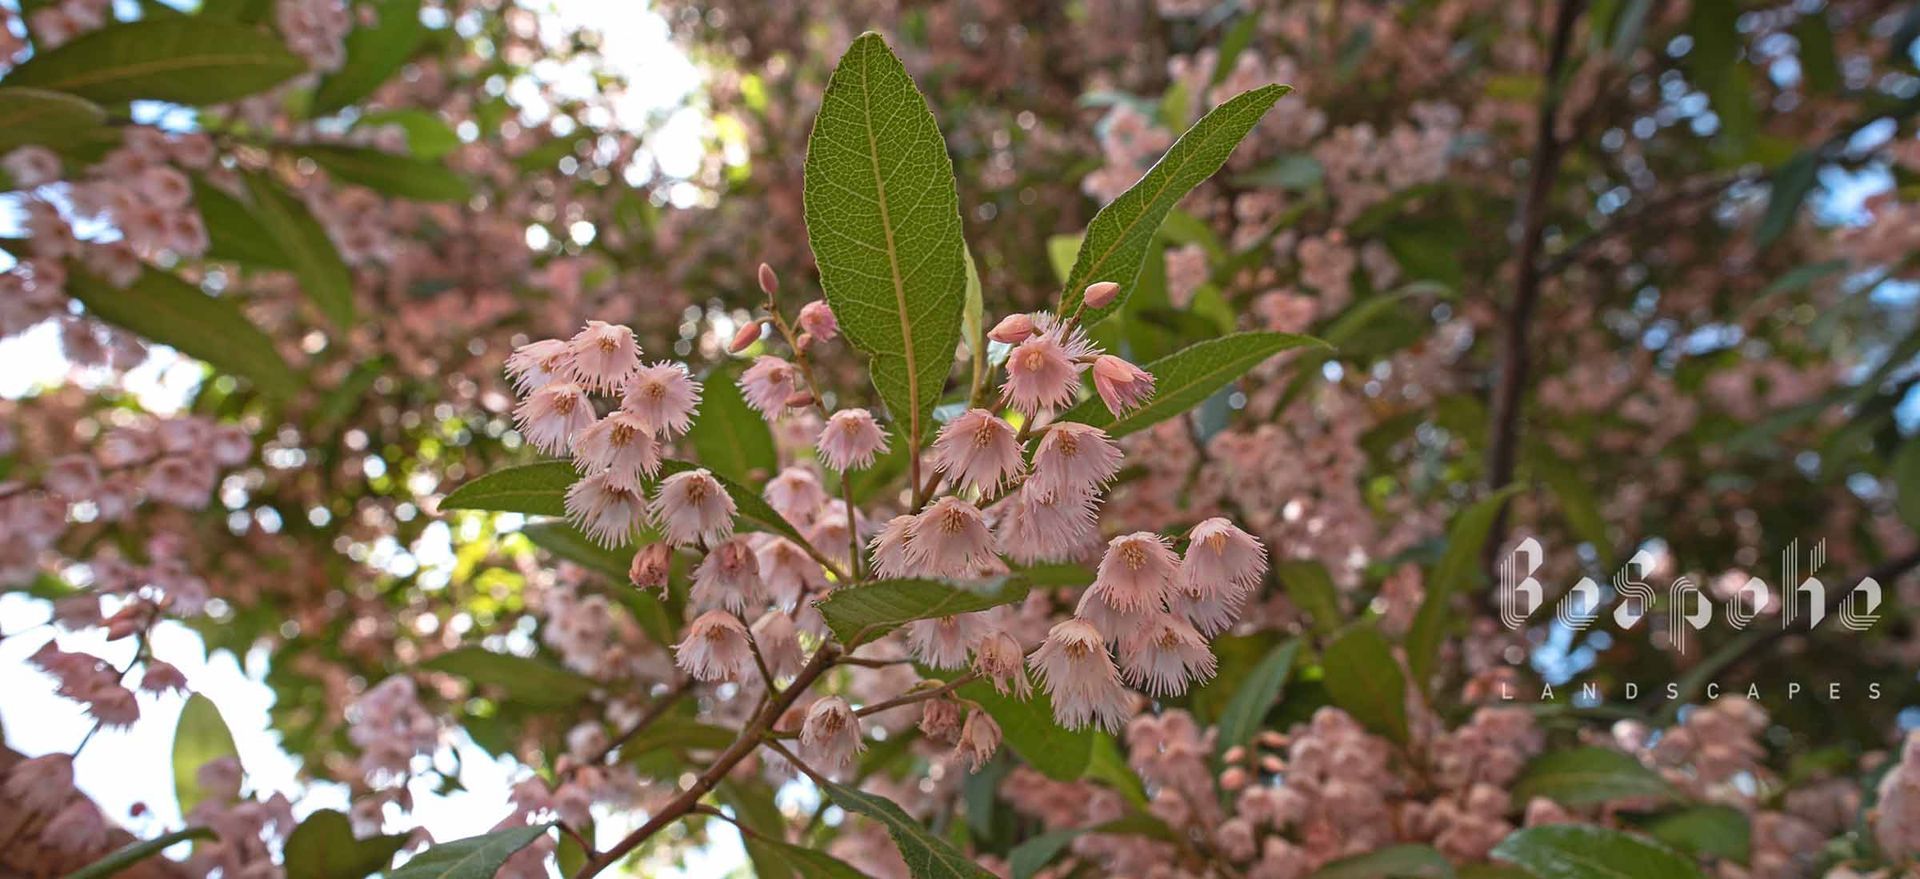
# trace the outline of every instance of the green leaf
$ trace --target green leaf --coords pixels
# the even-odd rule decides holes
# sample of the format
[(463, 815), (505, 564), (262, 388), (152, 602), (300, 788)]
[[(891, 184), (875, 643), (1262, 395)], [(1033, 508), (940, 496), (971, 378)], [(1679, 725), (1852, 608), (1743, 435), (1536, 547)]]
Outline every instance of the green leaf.
[(985, 610), (1024, 599), (1028, 590), (1027, 584), (1015, 578), (1006, 578), (995, 584), (992, 592), (980, 591), (939, 581), (920, 579), (892, 579), (839, 588), (814, 603), (837, 638), (849, 648), (878, 638), (907, 622)]
[(1053, 235), (1047, 241), (1049, 262), (1060, 282), (1064, 283), (1071, 274), (1078, 251), (1084, 238), (1084, 233)]
[(486, 834), (434, 845), (416, 855), (405, 864), (387, 874), (387, 879), (491, 879), (509, 857), (548, 831), (548, 825), (505, 828)]
[(263, 174), (247, 174), (245, 179), (255, 213), (262, 225), (284, 253), (305, 295), (337, 329), (344, 330), (352, 326), (355, 316), (352, 275), (325, 230), (298, 199)]
[(1587, 825), (1544, 825), (1521, 830), (1507, 837), (1492, 850), (1491, 857), (1522, 866), (1540, 879), (1704, 879), (1704, 875), (1689, 859), (1640, 838), (1618, 831)]
[(1385, 637), (1369, 624), (1360, 624), (1349, 628), (1326, 647), (1322, 657), (1326, 687), (1333, 702), (1372, 732), (1403, 744), (1408, 741), (1408, 729), (1406, 680)]
[(494, 652), (478, 646), (465, 646), (421, 662), (421, 669), (443, 672), (466, 678), (478, 685), (498, 687), (513, 701), (543, 707), (564, 707), (574, 705), (588, 697), (597, 686), (595, 682), (544, 660)]
[(224, 18), (246, 22), (259, 22), (265, 20), (273, 8), (273, 0), (202, 0), (198, 15), (211, 18)]
[[(190, 827), (151, 839), (131, 843), (84, 867), (67, 875), (64, 879), (107, 879), (141, 861), (159, 854), (165, 849), (183, 841), (218, 838), (213, 831), (205, 827)], [(289, 879), (297, 879), (290, 872)]]
[(1818, 157), (1814, 151), (1804, 149), (1779, 166), (1772, 174), (1768, 204), (1755, 234), (1756, 242), (1763, 247), (1773, 243), (1790, 230), (1802, 204), (1817, 183)]
[(1012, 849), (1008, 855), (1008, 865), (1013, 879), (1030, 879), (1055, 858), (1075, 839), (1091, 831), (1087, 829), (1065, 829), (1043, 833), (1028, 839)]
[(742, 839), (748, 855), (760, 876), (768, 876), (771, 868), (802, 879), (862, 879), (862, 874), (849, 865), (822, 851), (787, 844), (759, 834), (743, 833)]
[(1513, 789), (1514, 802), (1522, 805), (1536, 797), (1544, 797), (1566, 806), (1578, 808), (1629, 798), (1667, 799), (1676, 796), (1674, 788), (1664, 779), (1629, 755), (1602, 747), (1585, 747), (1545, 753), (1533, 761)]
[(344, 61), (340, 69), (322, 79), (314, 94), (309, 115), (317, 116), (329, 114), (362, 100), (395, 74), (417, 50), (429, 33), (419, 19), (420, 0), (379, 0), (374, 4), (377, 20), (371, 27), (357, 26), (348, 34), (344, 43)]
[[(832, 802), (847, 811), (878, 821), (885, 827), (906, 863), (910, 874), (915, 879), (992, 879), (992, 875), (946, 841), (933, 834), (888, 799), (821, 779), (815, 780)], [(408, 879), (397, 875), (392, 879)]]
[(1721, 154), (1732, 161), (1744, 157), (1752, 144), (1757, 122), (1750, 79), (1752, 64), (1739, 58), (1746, 39), (1737, 26), (1741, 10), (1735, 0), (1700, 0), (1693, 4), (1687, 28), (1695, 43), (1684, 59), (1690, 74), (1707, 95), (1720, 126), (1714, 145)]
[(1424, 690), (1431, 676), (1446, 629), (1453, 616), (1450, 605), (1454, 594), (1474, 581), (1479, 555), (1500, 509), (1522, 486), (1515, 485), (1503, 488), (1471, 506), (1457, 516), (1450, 529), (1445, 552), (1428, 581), (1428, 592), (1405, 639), (1408, 668), (1414, 682)]
[(1286, 560), (1273, 565), (1274, 573), (1294, 605), (1309, 615), (1313, 630), (1321, 635), (1336, 631), (1342, 622), (1337, 591), (1324, 565), (1312, 560)]
[(234, 196), (196, 176), (193, 182), (194, 202), (200, 213), (209, 237), (208, 259), (233, 262), (273, 269), (289, 269), (291, 263), (286, 253), (254, 214), (252, 208)]
[(362, 115), (354, 125), (356, 130), (389, 126), (396, 126), (405, 131), (410, 152), (418, 158), (430, 160), (440, 159), (460, 146), (459, 136), (451, 126), (437, 115), (429, 111), (416, 109), (398, 109), (373, 112)]
[(264, 393), (283, 400), (299, 392), (301, 381), (284, 361), (270, 338), (248, 321), (232, 300), (210, 296), (175, 275), (148, 267), (127, 289), (120, 289), (92, 275), (77, 264), (69, 264), (68, 293), (83, 303), (91, 315), (209, 364), (224, 373), (248, 379)]
[(917, 449), (931, 431), (931, 413), (942, 393), (959, 342), (966, 281), (965, 248), (951, 163), (933, 114), (902, 65), (876, 33), (856, 38), (832, 74), (808, 143), (803, 191), (808, 238), (819, 268), (823, 290), (849, 343), (869, 356), (874, 385), (896, 425), (906, 425), (895, 441)]
[(1091, 726), (1072, 731), (1060, 726), (1054, 718), (1050, 699), (1045, 692), (1035, 691), (1027, 700), (1000, 694), (989, 682), (976, 680), (958, 687), (955, 694), (975, 703), (989, 714), (1001, 728), (1004, 742), (1016, 755), (1047, 777), (1061, 781), (1075, 781), (1088, 771), (1094, 747), (1095, 733)]
[(196, 106), (226, 103), (264, 91), (305, 70), (305, 64), (268, 31), (237, 23), (197, 17), (177, 17), (113, 23), (28, 59), (8, 74), (8, 84), (64, 92), (104, 104), (148, 99)]
[(341, 812), (323, 809), (312, 813), (294, 829), (285, 844), (285, 879), (360, 879), (387, 868), (395, 855), (407, 842), (407, 835), (377, 835), (363, 840), (355, 838), (349, 817)]
[(1116, 419), (1097, 396), (1088, 398), (1061, 415), (1060, 420), (1080, 422), (1104, 428), (1114, 437), (1123, 436), (1183, 414), (1276, 353), (1299, 346), (1324, 344), (1308, 336), (1270, 332), (1248, 332), (1207, 340), (1146, 364), (1143, 368), (1155, 376), (1155, 394), (1143, 406)]
[(1681, 852), (1746, 863), (1750, 855), (1752, 828), (1749, 816), (1734, 807), (1720, 805), (1703, 805), (1647, 816), (1629, 816), (1629, 820), (1653, 838)]
[(723, 370), (709, 374), (705, 379), (697, 413), (687, 436), (701, 463), (714, 473), (742, 482), (764, 481), (778, 471), (778, 457), (772, 434), (765, 419), (747, 405), (736, 383), (737, 371)]
[(1129, 803), (1139, 809), (1147, 808), (1149, 801), (1143, 781), (1130, 765), (1113, 736), (1103, 731), (1095, 731), (1091, 733), (1092, 742), (1091, 753), (1083, 777), (1088, 780), (1102, 782), (1117, 791)]
[(1262, 726), (1268, 710), (1282, 697), (1300, 646), (1299, 639), (1289, 639), (1274, 647), (1245, 677), (1222, 713), (1218, 723), (1217, 754), (1250, 742)]
[(962, 340), (967, 346), (976, 371), (983, 369), (988, 352), (988, 341), (985, 334), (988, 328), (984, 324), (984, 295), (975, 260), (969, 248), (963, 251), (965, 259), (965, 290), (962, 317)]
[(61, 92), (9, 85), (0, 87), (0, 153), (25, 144), (62, 146), (104, 124), (106, 114), (100, 107), (83, 98)]
[(564, 493), (580, 477), (569, 461), (552, 460), (500, 469), (466, 482), (447, 495), (438, 505), (441, 510), (464, 509), (522, 513), (532, 515), (565, 516)]
[(1903, 444), (1893, 460), (1892, 479), (1896, 490), (1895, 507), (1902, 520), (1912, 529), (1920, 532), (1920, 439), (1910, 439)]
[(398, 155), (368, 148), (322, 145), (306, 145), (298, 148), (297, 152), (313, 161), (339, 181), (363, 186), (389, 196), (428, 202), (462, 202), (471, 195), (471, 188), (465, 179), (437, 162), (405, 155)]
[(1114, 312), (1129, 296), (1152, 249), (1150, 245), (1165, 217), (1190, 191), (1217, 171), (1236, 147), (1280, 97), (1292, 90), (1287, 86), (1269, 85), (1240, 94), (1213, 109), (1187, 130), (1137, 183), (1094, 215), (1061, 295), (1060, 314), (1072, 315), (1079, 306), (1086, 287), (1100, 280), (1120, 283), (1120, 293), (1106, 308), (1086, 310), (1081, 319), (1088, 325)]
[(1331, 862), (1310, 875), (1308, 879), (1453, 879), (1455, 874), (1450, 862), (1435, 849), (1425, 845), (1405, 844), (1393, 846)]
[(206, 792), (201, 789), (197, 776), (199, 769), (212, 760), (224, 757), (239, 757), (231, 734), (214, 703), (197, 692), (188, 697), (177, 723), (172, 751), (172, 764), (176, 796), (182, 814), (187, 814), (206, 797)]

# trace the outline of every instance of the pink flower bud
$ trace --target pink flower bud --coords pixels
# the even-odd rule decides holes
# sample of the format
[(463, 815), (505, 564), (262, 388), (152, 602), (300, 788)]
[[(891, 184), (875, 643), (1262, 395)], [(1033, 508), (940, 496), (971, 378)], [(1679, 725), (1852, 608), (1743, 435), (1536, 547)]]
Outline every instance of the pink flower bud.
[(756, 320), (742, 326), (735, 335), (729, 344), (728, 349), (729, 353), (740, 353), (760, 339), (763, 332), (763, 325)]
[(988, 334), (989, 339), (1006, 344), (1015, 345), (1024, 341), (1034, 333), (1036, 327), (1030, 316), (1023, 314), (1012, 314), (1002, 319)]
[(663, 589), (667, 586), (671, 559), (671, 547), (664, 543), (653, 543), (642, 548), (634, 556), (629, 571), (630, 581), (637, 587), (644, 589)]
[(758, 283), (763, 292), (769, 296), (777, 294), (779, 287), (778, 278), (771, 266), (763, 262), (758, 266)]
[(829, 341), (838, 336), (837, 319), (827, 302), (823, 300), (815, 300), (804, 305), (798, 315), (798, 322), (801, 328), (816, 339), (822, 341)]
[(1220, 786), (1223, 790), (1235, 791), (1244, 787), (1248, 781), (1248, 775), (1244, 769), (1236, 766), (1228, 769), (1220, 776)]
[(814, 398), (810, 391), (803, 390), (796, 390), (786, 398), (784, 405), (790, 408), (803, 408), (813, 404)]
[(1085, 290), (1083, 296), (1084, 306), (1089, 309), (1099, 309), (1105, 307), (1116, 299), (1120, 291), (1120, 287), (1116, 282), (1108, 281), (1102, 281), (1089, 285)]

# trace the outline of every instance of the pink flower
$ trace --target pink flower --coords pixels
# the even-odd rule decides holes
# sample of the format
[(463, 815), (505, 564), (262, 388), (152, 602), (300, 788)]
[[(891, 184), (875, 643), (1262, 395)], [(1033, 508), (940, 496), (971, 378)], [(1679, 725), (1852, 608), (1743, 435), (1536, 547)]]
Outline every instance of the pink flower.
[(199, 509), (204, 507), (218, 479), (218, 474), (211, 461), (199, 457), (171, 456), (161, 460), (148, 471), (145, 487), (148, 496), (151, 500), (185, 509)]
[(647, 520), (647, 505), (644, 497), (635, 486), (612, 471), (603, 471), (575, 482), (565, 494), (565, 506), (568, 520), (599, 545), (611, 547), (625, 543), (637, 527)]
[(622, 408), (638, 417), (649, 433), (659, 437), (683, 434), (689, 429), (701, 396), (701, 386), (691, 378), (684, 365), (676, 362), (659, 362), (639, 369), (627, 382), (622, 398)]
[(857, 509), (853, 511), (850, 519), (847, 506), (841, 500), (833, 499), (823, 505), (810, 526), (805, 529), (805, 535), (808, 541), (827, 557), (846, 564), (856, 533), (866, 530), (866, 522)]
[(1092, 722), (1111, 733), (1119, 730), (1129, 709), (1129, 699), (1101, 634), (1085, 621), (1072, 619), (1054, 625), (1043, 643), (1028, 660), (1028, 665), (1040, 676), (1051, 698), (1055, 721), (1067, 729), (1078, 729)]
[(50, 814), (60, 807), (73, 792), (72, 757), (63, 753), (51, 753), (18, 762), (5, 777), (4, 785), (0, 785), (0, 793), (27, 813), (44, 815)]
[(1002, 550), (1015, 561), (1022, 564), (1076, 559), (1097, 542), (1096, 499), (1086, 490), (1046, 492), (1038, 491), (1030, 481), (1003, 504), (996, 531)]
[(918, 726), (921, 732), (929, 741), (950, 744), (956, 741), (962, 722), (961, 709), (959, 703), (951, 699), (938, 697), (923, 701), (921, 717)]
[(733, 499), (708, 470), (696, 469), (673, 474), (661, 482), (656, 496), (649, 510), (652, 520), (662, 528), (666, 540), (677, 547), (703, 542), (711, 544), (727, 539), (733, 532), (733, 519), (736, 509)]
[(763, 497), (774, 510), (798, 527), (807, 525), (827, 501), (828, 497), (817, 476), (810, 470), (804, 467), (791, 466), (782, 470), (778, 476), (768, 482), (762, 493)]
[(995, 542), (979, 509), (956, 496), (949, 495), (940, 499), (920, 514), (912, 527), (907, 552), (911, 567), (926, 575), (956, 577), (972, 575), (980, 568), (990, 564), (995, 555)]
[(628, 411), (617, 410), (577, 433), (572, 442), (574, 459), (577, 467), (583, 471), (607, 470), (618, 481), (629, 486), (637, 485), (641, 475), (650, 477), (658, 473), (661, 461), (658, 443), (649, 435), (644, 419)]
[(1025, 656), (1018, 642), (1005, 631), (996, 631), (981, 637), (974, 645), (973, 670), (994, 686), (1001, 695), (1005, 695), (1011, 690), (1016, 697), (1024, 700), (1030, 695), (1031, 685), (1024, 668)]
[(507, 378), (513, 379), (513, 391), (524, 393), (564, 380), (574, 372), (572, 351), (560, 340), (541, 340), (516, 347), (507, 359)]
[(620, 389), (628, 377), (639, 368), (640, 349), (630, 327), (590, 319), (585, 327), (568, 342), (572, 380), (592, 391), (611, 393)]
[(936, 469), (948, 473), (959, 486), (971, 486), (983, 492), (991, 491), (1019, 472), (1022, 466), (1021, 451), (1012, 426), (986, 409), (970, 409), (942, 428), (933, 445), (933, 458)]
[(60, 810), (40, 831), (40, 841), (56, 851), (71, 855), (91, 856), (105, 849), (109, 843), (107, 826), (104, 817), (92, 801), (83, 797), (76, 797)]
[(693, 572), (690, 599), (695, 607), (701, 609), (721, 608), (736, 614), (743, 614), (749, 606), (764, 602), (758, 559), (744, 536), (735, 536), (713, 547)]
[(799, 312), (797, 320), (800, 327), (807, 334), (820, 341), (830, 341), (838, 336), (837, 320), (828, 303), (823, 300), (814, 300), (803, 306)]
[(709, 682), (739, 680), (753, 667), (753, 659), (746, 628), (737, 618), (721, 610), (708, 610), (689, 624), (686, 636), (675, 648), (676, 664), (695, 679)]
[(780, 537), (765, 537), (757, 551), (760, 577), (773, 603), (784, 609), (793, 609), (809, 591), (820, 589), (826, 585), (824, 572), (818, 563), (793, 541)]
[(989, 761), (997, 750), (1002, 739), (1002, 732), (998, 725), (986, 712), (976, 709), (970, 712), (961, 730), (955, 753), (967, 758), (971, 772), (978, 772), (982, 765)]
[(1184, 621), (1170, 614), (1157, 613), (1149, 616), (1148, 621), (1120, 638), (1119, 655), (1127, 680), (1154, 697), (1174, 696), (1185, 692), (1190, 682), (1210, 678), (1215, 673), (1217, 662), (1202, 635)]
[(1096, 390), (1108, 409), (1117, 416), (1139, 406), (1152, 396), (1154, 388), (1154, 377), (1128, 361), (1112, 355), (1101, 355), (1095, 360), (1092, 371)]
[(983, 619), (979, 613), (967, 613), (912, 621), (906, 626), (905, 635), (908, 648), (916, 658), (931, 668), (940, 669), (966, 668), (970, 646), (979, 639), (983, 626)]
[(1145, 623), (1151, 613), (1157, 613), (1160, 609), (1141, 606), (1121, 607), (1110, 598), (1111, 589), (1103, 582), (1097, 581), (1082, 594), (1074, 612), (1076, 617), (1086, 622), (1105, 637), (1109, 641), (1116, 642)]
[(1257, 584), (1268, 568), (1266, 548), (1255, 538), (1225, 518), (1215, 517), (1201, 522), (1192, 529), (1189, 535), (1190, 543), (1182, 562), (1182, 574), (1187, 582), (1204, 586), (1227, 584), (1249, 589)]
[(131, 726), (139, 717), (140, 713), (135, 694), (130, 690), (116, 682), (104, 681), (83, 697), (89, 714), (105, 728), (123, 728)]
[(831, 469), (843, 472), (871, 467), (877, 453), (887, 450), (887, 435), (877, 424), (869, 411), (861, 407), (835, 411), (820, 433), (816, 446), (822, 460)]
[(76, 454), (63, 456), (50, 462), (42, 479), (44, 486), (51, 492), (71, 501), (88, 500), (98, 488), (100, 481), (99, 469), (91, 457)]
[(811, 762), (830, 768), (839, 768), (850, 764), (854, 755), (864, 750), (859, 719), (845, 700), (837, 696), (828, 696), (817, 701), (808, 709), (800, 733), (802, 753)]
[(912, 576), (916, 566), (908, 551), (917, 519), (908, 513), (891, 518), (869, 544), (875, 575), (884, 578), (899, 578)]
[(792, 364), (780, 358), (763, 354), (741, 375), (738, 384), (748, 405), (769, 419), (784, 412), (788, 399), (802, 390), (803, 379), (798, 369)]
[(1090, 425), (1062, 421), (1049, 427), (1038, 444), (1033, 456), (1033, 473), (1026, 485), (1039, 492), (1089, 492), (1101, 487), (1118, 473), (1123, 455), (1104, 430)]
[(669, 581), (672, 557), (672, 547), (664, 543), (650, 543), (636, 552), (629, 569), (630, 580), (634, 586), (643, 589), (666, 589)]
[(57, 181), (61, 173), (61, 163), (57, 155), (47, 148), (39, 146), (22, 146), (6, 154), (0, 161), (0, 170), (4, 170), (12, 179), (13, 183), (21, 189), (30, 189)]
[(1055, 333), (1032, 335), (1013, 349), (1006, 361), (1007, 378), (1002, 386), (1002, 400), (1015, 409), (1031, 417), (1043, 412), (1050, 412), (1071, 404), (1080, 387), (1080, 367)]
[(157, 660), (149, 660), (143, 672), (140, 687), (142, 691), (155, 695), (164, 695), (170, 692), (188, 692), (188, 686), (183, 674), (171, 664)]
[(1231, 628), (1248, 593), (1246, 589), (1225, 583), (1214, 588), (1204, 589), (1185, 579), (1169, 595), (1169, 610), (1188, 621), (1201, 634), (1210, 638)]
[(545, 385), (522, 401), (514, 411), (515, 424), (524, 438), (539, 451), (552, 455), (564, 454), (569, 450), (571, 438), (578, 432), (593, 424), (596, 414), (591, 400), (579, 385), (562, 382)]
[(763, 614), (752, 627), (752, 636), (769, 668), (775, 678), (791, 678), (799, 672), (804, 664), (804, 658), (797, 636), (797, 632), (790, 615), (777, 609)]
[(1096, 581), (1109, 605), (1117, 610), (1128, 612), (1142, 609), (1157, 610), (1161, 608), (1173, 583), (1177, 569), (1174, 556), (1165, 538), (1150, 532), (1137, 532), (1112, 539), (1100, 564)]

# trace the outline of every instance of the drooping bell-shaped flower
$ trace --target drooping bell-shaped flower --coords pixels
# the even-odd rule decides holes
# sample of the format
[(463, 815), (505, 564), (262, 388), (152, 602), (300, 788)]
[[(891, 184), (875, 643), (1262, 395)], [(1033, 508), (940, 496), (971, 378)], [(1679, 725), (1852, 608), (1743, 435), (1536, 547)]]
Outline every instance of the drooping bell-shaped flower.
[(841, 472), (864, 469), (871, 466), (877, 454), (885, 452), (887, 448), (887, 437), (868, 410), (860, 408), (838, 410), (829, 419), (819, 435), (816, 446), (822, 461), (829, 468)]
[(987, 492), (1019, 473), (1022, 466), (1021, 452), (1014, 429), (1006, 422), (985, 409), (970, 409), (943, 427), (937, 436), (933, 448), (933, 460), (937, 469), (948, 474), (957, 485)]
[(693, 415), (698, 406), (702, 390), (700, 384), (692, 379), (683, 363), (662, 361), (641, 368), (627, 381), (620, 406), (635, 416), (648, 433), (661, 438), (684, 433), (691, 427)]
[(809, 762), (831, 769), (841, 768), (851, 763), (853, 756), (864, 749), (859, 720), (845, 700), (837, 696), (829, 696), (816, 701), (807, 711), (800, 733), (802, 754)]
[(1130, 700), (1101, 634), (1085, 621), (1070, 619), (1054, 625), (1043, 643), (1028, 660), (1028, 664), (1040, 677), (1050, 697), (1056, 722), (1069, 729), (1078, 729), (1093, 722), (1109, 732), (1118, 732), (1129, 712)]
[(688, 627), (687, 634), (675, 648), (676, 664), (695, 679), (709, 682), (741, 680), (753, 667), (752, 650), (745, 625), (732, 615), (720, 610), (710, 610), (697, 617)]
[(670, 543), (681, 546), (704, 542), (712, 545), (732, 535), (736, 508), (733, 499), (705, 468), (675, 473), (661, 481), (657, 494), (649, 509), (650, 518), (662, 529), (664, 538)]
[(592, 391), (610, 393), (619, 390), (628, 378), (639, 366), (640, 348), (631, 329), (622, 325), (592, 320), (568, 342), (571, 376), (575, 382)]

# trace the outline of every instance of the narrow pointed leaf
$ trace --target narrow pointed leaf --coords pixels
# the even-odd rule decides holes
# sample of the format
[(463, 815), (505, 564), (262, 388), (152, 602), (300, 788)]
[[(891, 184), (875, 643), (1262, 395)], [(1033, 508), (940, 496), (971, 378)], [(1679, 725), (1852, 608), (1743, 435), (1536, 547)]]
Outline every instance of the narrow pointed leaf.
[(194, 16), (145, 19), (108, 25), (29, 59), (8, 74), (8, 84), (64, 92), (101, 103), (153, 100), (192, 105), (228, 103), (266, 90), (305, 70), (305, 64), (270, 31), (238, 23)]
[(297, 198), (263, 175), (251, 174), (245, 178), (256, 216), (287, 257), (305, 295), (338, 330), (350, 328), (354, 320), (353, 287), (352, 275), (323, 227)]
[(1428, 592), (1405, 639), (1404, 645), (1410, 673), (1415, 683), (1423, 689), (1427, 687), (1451, 618), (1451, 604), (1454, 595), (1474, 582), (1480, 552), (1499, 510), (1521, 486), (1507, 486), (1459, 513), (1450, 529), (1445, 552), (1428, 581)]
[(877, 34), (866, 33), (854, 41), (831, 76), (808, 144), (804, 180), (805, 220), (825, 294), (849, 343), (867, 355), (875, 387), (896, 426), (897, 441), (914, 448), (931, 433), (931, 413), (940, 398), (960, 339), (966, 272), (957, 193), (950, 159), (933, 115), (905, 69)]
[(1406, 844), (1393, 846), (1333, 861), (1311, 874), (1307, 879), (1453, 879), (1455, 874), (1451, 863), (1435, 849), (1427, 845)]
[[(580, 477), (569, 461), (554, 460), (506, 468), (476, 478), (460, 486), (446, 496), (439, 504), (441, 510), (466, 509), (555, 516), (566, 516), (564, 497), (568, 488)], [(722, 475), (714, 474), (715, 478), (734, 500), (739, 518), (763, 530), (799, 541), (805, 540), (795, 527), (781, 516), (755, 491)], [(667, 459), (662, 464), (659, 478), (698, 468), (694, 463)], [(643, 490), (650, 492), (655, 480), (643, 480)]]
[(1406, 680), (1385, 638), (1372, 625), (1360, 624), (1348, 629), (1327, 646), (1322, 657), (1326, 688), (1333, 702), (1372, 732), (1400, 743), (1408, 741), (1408, 721), (1406, 709)]
[(196, 177), (193, 184), (194, 202), (200, 213), (209, 238), (208, 259), (234, 262), (271, 269), (288, 269), (292, 265), (285, 252), (254, 214), (252, 208), (234, 196)]
[(1289, 639), (1274, 648), (1243, 680), (1220, 717), (1216, 749), (1219, 754), (1250, 742), (1261, 727), (1268, 711), (1282, 696), (1300, 646), (1298, 639)]
[(105, 120), (105, 112), (97, 105), (83, 98), (61, 92), (9, 85), (0, 88), (0, 153), (24, 144), (63, 145), (101, 125)]
[(423, 669), (443, 672), (466, 678), (476, 684), (497, 687), (516, 702), (530, 705), (560, 707), (573, 705), (586, 698), (597, 686), (593, 681), (544, 660), (494, 652), (478, 646), (469, 646), (455, 649), (421, 663)]
[(1679, 794), (1671, 784), (1630, 755), (1603, 747), (1583, 747), (1546, 753), (1531, 762), (1513, 790), (1514, 800), (1522, 807), (1535, 797), (1543, 797), (1569, 807), (1580, 808), (1628, 798), (1670, 799)]
[(940, 581), (920, 579), (893, 579), (837, 589), (815, 604), (836, 636), (849, 647), (881, 637), (900, 625), (917, 620), (985, 610), (1024, 599), (1028, 590), (1026, 583), (1016, 580), (1004, 580), (991, 591), (977, 591)]
[(387, 873), (388, 879), (492, 879), (506, 859), (549, 830), (547, 825), (508, 828), (479, 836), (461, 839), (435, 845), (421, 852), (399, 868)]
[(232, 300), (210, 296), (175, 275), (149, 267), (126, 289), (117, 288), (74, 264), (69, 267), (68, 293), (83, 303), (93, 316), (207, 363), (225, 373), (249, 380), (265, 394), (285, 399), (297, 393), (301, 382), (281, 357), (272, 340), (252, 324)]
[(165, 849), (182, 841), (216, 838), (216, 833), (205, 827), (190, 827), (152, 839), (134, 842), (120, 848), (103, 858), (67, 875), (64, 879), (107, 879), (148, 858), (158, 855)]
[(177, 801), (182, 814), (188, 814), (206, 795), (198, 780), (198, 771), (206, 762), (223, 757), (237, 757), (238, 753), (232, 735), (214, 703), (203, 695), (196, 693), (189, 696), (177, 723), (172, 751), (172, 766)]
[(1116, 419), (1097, 396), (1090, 397), (1061, 415), (1060, 420), (1075, 421), (1105, 428), (1111, 436), (1123, 436), (1183, 414), (1270, 357), (1282, 351), (1303, 346), (1324, 344), (1309, 336), (1270, 332), (1248, 332), (1207, 340), (1146, 364), (1143, 368), (1155, 376), (1155, 394), (1143, 406)]
[[(894, 803), (882, 797), (817, 778), (818, 783), (831, 801), (846, 811), (880, 822), (891, 836), (914, 879), (992, 879), (992, 875), (945, 840), (933, 834)], [(410, 879), (396, 875), (393, 879)]]
[(339, 146), (313, 145), (301, 147), (299, 153), (311, 159), (338, 181), (363, 186), (389, 196), (421, 201), (463, 201), (472, 194), (467, 181), (438, 162), (366, 148)]
[(698, 410), (687, 436), (700, 462), (714, 473), (742, 482), (761, 481), (773, 476), (778, 468), (778, 456), (773, 437), (765, 419), (747, 405), (736, 383), (737, 371), (721, 370), (709, 375), (704, 381)]
[(377, 835), (362, 839), (355, 838), (349, 817), (339, 811), (324, 809), (310, 815), (295, 828), (285, 843), (285, 879), (361, 879), (388, 868), (395, 854), (407, 843), (405, 834)]
[(760, 874), (764, 876), (775, 870), (780, 870), (798, 879), (862, 879), (863, 875), (853, 867), (823, 851), (795, 846), (756, 834), (742, 834), (743, 842), (749, 857)]
[(360, 101), (397, 73), (430, 34), (419, 18), (420, 0), (379, 0), (371, 5), (375, 8), (376, 20), (372, 26), (357, 26), (347, 35), (344, 45), (344, 61), (340, 69), (323, 78), (314, 93), (310, 114), (316, 116), (329, 114)]
[(1704, 875), (1691, 860), (1645, 839), (1622, 832), (1592, 825), (1541, 825), (1524, 829), (1507, 837), (1492, 850), (1491, 858), (1521, 866), (1540, 879), (1703, 879)]
[(1183, 134), (1166, 153), (1134, 186), (1100, 210), (1090, 224), (1062, 293), (1060, 314), (1074, 314), (1088, 285), (1102, 280), (1120, 283), (1120, 295), (1106, 307), (1084, 311), (1082, 319), (1090, 324), (1116, 311), (1132, 291), (1149, 254), (1151, 241), (1169, 212), (1195, 187), (1216, 172), (1276, 101), (1291, 90), (1289, 86), (1269, 85), (1240, 94), (1210, 111)]

